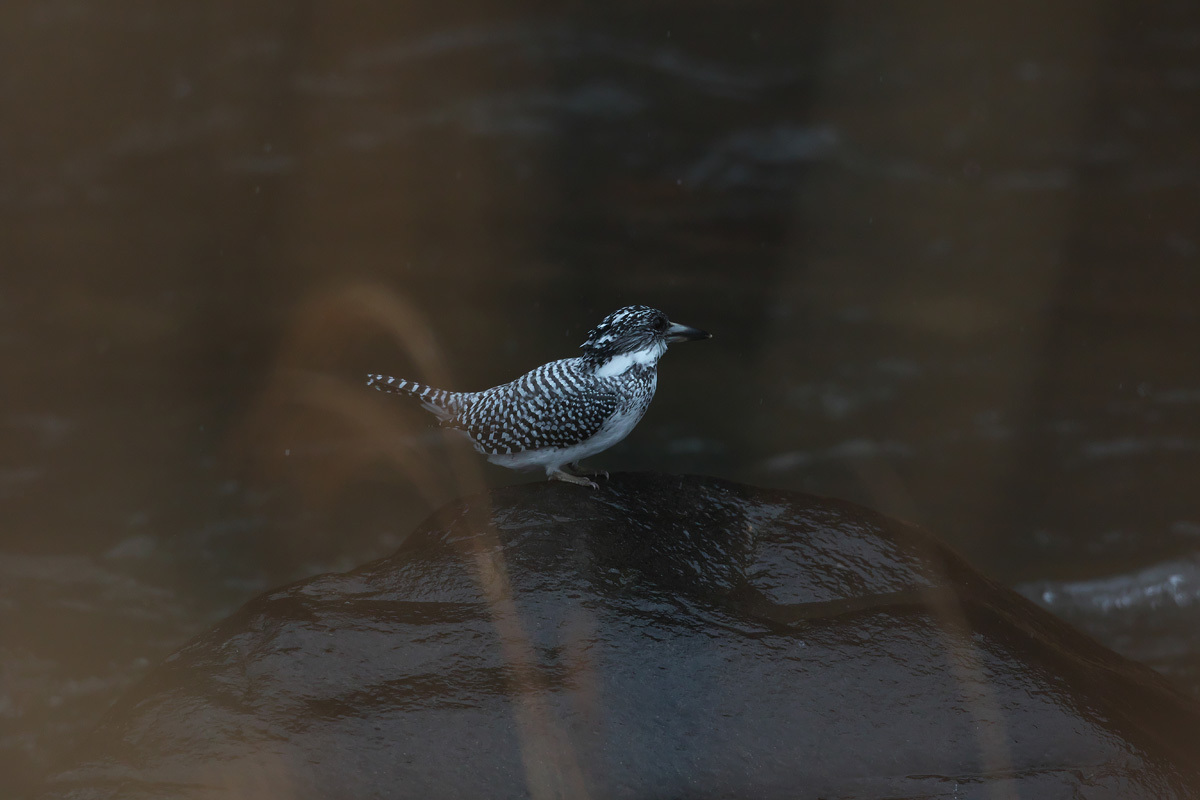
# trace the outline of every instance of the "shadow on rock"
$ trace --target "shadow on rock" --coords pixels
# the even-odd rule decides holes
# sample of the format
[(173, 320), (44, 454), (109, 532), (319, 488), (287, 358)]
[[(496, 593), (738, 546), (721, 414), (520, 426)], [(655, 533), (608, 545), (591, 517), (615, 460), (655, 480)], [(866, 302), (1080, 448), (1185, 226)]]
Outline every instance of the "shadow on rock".
[(50, 797), (462, 798), (508, 797), (988, 797), (1185, 798), (1198, 793), (1199, 707), (1151, 670), (1121, 658), (979, 573), (926, 533), (851, 504), (801, 494), (773, 492), (705, 477), (617, 475), (596, 491), (550, 482), (497, 490), (442, 509), (393, 556), (350, 572), (316, 577), (262, 596), (176, 653), (110, 712), (76, 762), (49, 781)]

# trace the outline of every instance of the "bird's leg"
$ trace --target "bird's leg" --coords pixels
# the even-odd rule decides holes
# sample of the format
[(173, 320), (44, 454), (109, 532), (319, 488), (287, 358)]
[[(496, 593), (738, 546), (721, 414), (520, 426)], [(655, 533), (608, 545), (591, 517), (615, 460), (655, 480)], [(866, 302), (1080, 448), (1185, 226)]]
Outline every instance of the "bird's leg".
[(596, 477), (602, 475), (606, 480), (610, 477), (609, 472), (605, 470), (591, 470), (584, 467), (580, 461), (576, 461), (567, 465), (573, 474)]
[(564, 471), (560, 468), (548, 473), (549, 480), (558, 480), (566, 482), (590, 487), (594, 489), (599, 488), (596, 483), (584, 477), (573, 475)]

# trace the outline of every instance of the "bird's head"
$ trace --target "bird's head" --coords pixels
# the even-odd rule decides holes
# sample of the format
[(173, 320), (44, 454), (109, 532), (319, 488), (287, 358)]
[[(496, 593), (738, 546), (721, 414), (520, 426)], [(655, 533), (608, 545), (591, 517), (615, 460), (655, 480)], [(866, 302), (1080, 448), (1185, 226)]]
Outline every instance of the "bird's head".
[(621, 355), (640, 353), (652, 354), (655, 361), (670, 343), (711, 338), (710, 334), (698, 329), (671, 322), (662, 311), (646, 306), (634, 305), (622, 308), (610, 314), (589, 332), (587, 339), (581, 347), (585, 352), (586, 357), (602, 362)]

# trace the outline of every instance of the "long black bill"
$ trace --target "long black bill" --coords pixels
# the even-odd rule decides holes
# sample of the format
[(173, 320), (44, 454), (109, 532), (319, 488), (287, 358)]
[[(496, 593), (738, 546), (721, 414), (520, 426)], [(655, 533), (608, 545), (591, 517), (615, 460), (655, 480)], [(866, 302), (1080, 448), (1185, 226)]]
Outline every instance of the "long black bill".
[(666, 341), (670, 343), (708, 339), (711, 338), (711, 334), (699, 329), (679, 324), (674, 323), (666, 330)]

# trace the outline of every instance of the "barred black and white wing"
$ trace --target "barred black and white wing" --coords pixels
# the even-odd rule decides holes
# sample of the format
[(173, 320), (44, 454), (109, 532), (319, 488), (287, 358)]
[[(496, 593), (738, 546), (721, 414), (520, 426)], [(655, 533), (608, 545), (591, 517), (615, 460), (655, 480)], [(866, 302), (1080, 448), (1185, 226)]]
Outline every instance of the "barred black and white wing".
[(467, 405), (444, 425), (464, 430), (480, 451), (489, 455), (510, 454), (543, 449), (572, 447), (595, 436), (621, 407), (622, 399), (612, 383), (598, 382), (585, 371), (580, 359), (566, 359), (544, 365), (507, 384), (474, 394)]

